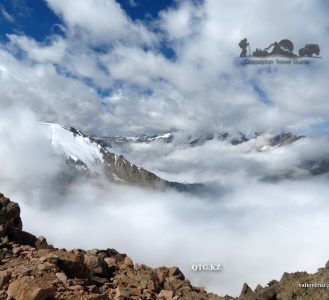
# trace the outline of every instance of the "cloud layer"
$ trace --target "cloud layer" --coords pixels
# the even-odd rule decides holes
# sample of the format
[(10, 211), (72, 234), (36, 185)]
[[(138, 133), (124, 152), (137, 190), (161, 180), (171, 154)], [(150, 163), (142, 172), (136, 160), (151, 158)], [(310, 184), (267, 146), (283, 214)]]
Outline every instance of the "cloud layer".
[[(132, 21), (119, 4), (111, 0), (80, 1), (78, 6), (74, 1), (49, 1), (48, 5), (62, 20), (63, 36), (51, 35), (43, 42), (38, 42), (25, 35), (11, 35), (8, 42), (0, 48), (2, 83), (8, 87), (1, 92), (1, 105), (10, 102), (33, 109), (39, 118), (77, 126), (91, 132), (110, 134), (169, 128), (198, 132), (231, 128), (253, 130), (303, 129), (326, 121), (329, 107), (326, 99), (328, 88), (325, 80), (328, 76), (328, 21), (327, 17), (328, 7), (325, 1), (315, 1), (308, 3), (298, 0), (285, 4), (266, 1), (236, 2), (207, 0), (202, 2), (183, 1), (159, 14), (158, 19), (147, 22)], [(287, 37), (294, 42), (295, 52), (307, 43), (316, 43), (320, 45), (322, 59), (313, 60), (311, 66), (278, 66), (274, 68), (249, 66), (241, 67), (236, 58), (239, 54), (238, 41), (246, 35), (253, 49), (266, 47), (273, 42)]]
[[(44, 236), (58, 247), (73, 248), (105, 248), (112, 247), (131, 256), (136, 261), (154, 266), (165, 265), (178, 265), (191, 280), (193, 284), (221, 294), (238, 294), (244, 281), (255, 287), (257, 283), (266, 284), (271, 278), (279, 278), (283, 272), (301, 270), (314, 271), (326, 262), (328, 243), (325, 232), (328, 227), (327, 176), (313, 176), (298, 169), (299, 162), (310, 158), (315, 159), (326, 157), (329, 142), (327, 137), (314, 137), (299, 141), (295, 144), (261, 153), (254, 150), (251, 143), (235, 146), (219, 141), (210, 141), (201, 146), (192, 148), (160, 143), (140, 144), (127, 149), (125, 153), (133, 161), (170, 180), (190, 182), (203, 182), (206, 186), (205, 193), (193, 195), (173, 191), (161, 192), (114, 185), (101, 178), (79, 179), (68, 185), (59, 184), (58, 179), (67, 168), (64, 162), (53, 154), (48, 138), (35, 122), (36, 116), (30, 111), (8, 110), (0, 113), (0, 139), (5, 142), (0, 145), (0, 162), (2, 166), (0, 185), (0, 190), (21, 204), (25, 230)], [(196, 273), (191, 270), (191, 265), (200, 264), (223, 264), (223, 270), (219, 273), (204, 272)], [(294, 171), (292, 179), (282, 177), (280, 181), (262, 180), (272, 174), (284, 174)]]

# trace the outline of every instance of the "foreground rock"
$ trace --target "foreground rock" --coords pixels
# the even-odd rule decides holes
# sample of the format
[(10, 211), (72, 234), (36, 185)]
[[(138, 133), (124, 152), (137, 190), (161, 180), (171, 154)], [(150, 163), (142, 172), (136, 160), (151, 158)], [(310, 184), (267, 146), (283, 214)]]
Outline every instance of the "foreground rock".
[(329, 263), (327, 263), (325, 268), (321, 268), (314, 274), (309, 274), (306, 272), (284, 273), (280, 281), (273, 280), (268, 283), (266, 287), (258, 285), (254, 291), (246, 284), (244, 284), (239, 300), (289, 300), (325, 300), (329, 299)]
[(177, 268), (168, 268), (164, 267), (152, 268), (142, 264), (136, 264), (125, 254), (121, 254), (113, 249), (87, 251), (76, 249), (70, 251), (55, 248), (47, 243), (44, 237), (36, 237), (29, 233), (22, 231), (22, 222), (20, 216), (20, 210), (19, 205), (0, 195), (0, 299), (25, 300), (68, 299), (104, 300), (113, 299), (160, 299), (164, 300), (175, 299), (221, 299), (213, 295), (209, 294), (201, 288), (193, 287), (191, 284)]
[(140, 299), (151, 299), (172, 300), (177, 299), (196, 300), (201, 299), (226, 300), (230, 299), (245, 300), (280, 300), (301, 299), (324, 300), (329, 299), (329, 290), (327, 286), (317, 287), (310, 284), (329, 284), (329, 263), (315, 274), (308, 274), (304, 272), (299, 272), (292, 274), (285, 273), (279, 282), (274, 280), (265, 287), (258, 286), (253, 291), (246, 283), (243, 287), (241, 294), (237, 299), (229, 296), (222, 297), (207, 293), (204, 289), (192, 286), (177, 267), (167, 268), (168, 267), (151, 268), (142, 264), (136, 264), (125, 254), (121, 254), (113, 249), (99, 250), (95, 249), (87, 251), (76, 249), (70, 251), (55, 248), (48, 244), (44, 237), (38, 237), (23, 231), (19, 205), (0, 195), (0, 299), (15, 300), (42, 300), (59, 299), (104, 300), (115, 299), (119, 300)]

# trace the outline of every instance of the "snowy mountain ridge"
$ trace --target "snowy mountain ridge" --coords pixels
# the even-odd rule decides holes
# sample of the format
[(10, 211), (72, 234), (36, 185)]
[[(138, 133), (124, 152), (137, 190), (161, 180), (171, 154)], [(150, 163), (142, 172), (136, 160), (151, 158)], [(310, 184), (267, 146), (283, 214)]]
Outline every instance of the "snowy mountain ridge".
[(45, 132), (55, 154), (60, 156), (71, 166), (80, 173), (87, 174), (92, 176), (105, 175), (108, 180), (115, 183), (163, 189), (168, 187), (183, 191), (191, 190), (199, 187), (199, 185), (187, 184), (167, 181), (148, 171), (131, 163), (121, 155), (115, 154), (99, 144), (95, 138), (89, 137), (77, 129), (65, 127), (58, 124), (50, 123), (38, 123)]
[(232, 134), (227, 132), (223, 133), (211, 133), (194, 136), (191, 135), (183, 137), (176, 131), (172, 131), (162, 134), (149, 136), (145, 134), (133, 137), (124, 137), (120, 136), (106, 137), (92, 137), (92, 139), (96, 141), (104, 147), (111, 148), (114, 146), (123, 146), (128, 144), (161, 142), (166, 143), (185, 144), (191, 147), (201, 146), (207, 142), (216, 140), (229, 143), (232, 145), (239, 145), (260, 138), (262, 139), (257, 144), (256, 150), (261, 151), (265, 151), (274, 148), (294, 143), (300, 139), (304, 138), (304, 136), (299, 136), (290, 132), (284, 132), (277, 134), (268, 134), (256, 133), (249, 135), (240, 132), (236, 134)]
[(84, 163), (86, 168), (94, 174), (101, 174), (102, 170), (102, 166), (104, 162), (103, 156), (100, 150), (101, 146), (94, 142), (77, 130), (73, 131), (60, 125), (51, 123), (39, 123), (45, 127), (48, 137), (53, 148), (56, 152), (75, 162), (79, 161)]

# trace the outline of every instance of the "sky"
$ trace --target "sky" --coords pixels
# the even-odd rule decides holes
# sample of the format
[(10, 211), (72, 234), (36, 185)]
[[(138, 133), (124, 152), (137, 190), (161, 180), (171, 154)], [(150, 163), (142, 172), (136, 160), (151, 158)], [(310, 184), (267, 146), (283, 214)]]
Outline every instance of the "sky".
[[(301, 167), (306, 161), (320, 162), (328, 158), (329, 90), (328, 82), (329, 4), (327, 0), (302, 1), (238, 0), (171, 1), (95, 0), (5, 0), (0, 3), (0, 139), (5, 142), (0, 144), (0, 191), (21, 204), (24, 229), (38, 235), (45, 235), (55, 246), (69, 248), (115, 248), (130, 255), (134, 261), (151, 265), (178, 265), (195, 286), (204, 286), (215, 293), (238, 295), (245, 281), (255, 288), (258, 282), (265, 286), (272, 278), (280, 279), (283, 272), (304, 271), (314, 272), (327, 261), (328, 195), (328, 175), (313, 176)], [(57, 180), (67, 168), (65, 162), (54, 155), (48, 139), (38, 129), (37, 122), (54, 122), (79, 129), (88, 134), (101, 135), (130, 135), (174, 129), (182, 136), (219, 132), (270, 133), (285, 131), (306, 134), (306, 138), (292, 145), (265, 152), (256, 151), (252, 141), (236, 146), (215, 140), (196, 147), (156, 143), (132, 145), (123, 151), (128, 159), (166, 179), (179, 182), (202, 183), (208, 187), (208, 193), (200, 196), (171, 191), (167, 193), (114, 185), (103, 178), (80, 180), (64, 188)], [(286, 39), (293, 41), (295, 52), (306, 44), (315, 43), (321, 48), (320, 58), (310, 58), (310, 65), (271, 66), (245, 65), (241, 64), (239, 42), (244, 37), (248, 38), (251, 49), (264, 48), (275, 41)], [(191, 263), (223, 263), (223, 270), (220, 274), (191, 272)]]
[[(33, 110), (39, 121), (48, 121), (76, 127), (88, 133), (99, 135), (134, 134), (171, 129), (195, 133), (214, 131), (278, 131), (287, 130), (303, 132), (312, 127), (321, 128), (328, 125), (328, 88), (326, 82), (328, 67), (328, 0), (305, 2), (296, 0), (289, 3), (253, 0), (232, 2), (227, 0), (187, 1), (152, 1), (108, 0), (80, 1), (78, 6), (75, 1), (53, 0), (42, 1), (14, 0), (0, 3), (0, 35), (1, 107), (18, 106)], [(239, 42), (244, 37), (248, 38), (252, 50), (266, 47), (273, 42), (287, 38), (294, 42), (295, 52), (306, 44), (315, 43), (320, 46), (322, 59), (312, 59), (311, 65), (271, 66), (242, 66), (238, 57), (240, 53)]]

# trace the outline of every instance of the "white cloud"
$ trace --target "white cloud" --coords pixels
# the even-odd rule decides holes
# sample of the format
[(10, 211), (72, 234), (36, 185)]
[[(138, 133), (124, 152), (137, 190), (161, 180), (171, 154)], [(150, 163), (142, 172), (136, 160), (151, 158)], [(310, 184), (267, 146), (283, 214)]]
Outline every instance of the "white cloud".
[(58, 36), (52, 38), (49, 44), (44, 44), (38, 43), (34, 40), (25, 36), (7, 35), (12, 44), (17, 47), (26, 52), (29, 58), (38, 62), (44, 63), (48, 62), (57, 63), (61, 62), (65, 54), (66, 48), (66, 43), (64, 39)]
[(202, 5), (195, 5), (191, 2), (183, 1), (178, 5), (178, 8), (172, 8), (162, 12), (160, 16), (161, 18), (162, 26), (171, 41), (176, 40), (184, 39), (186, 40), (192, 36), (199, 32), (198, 27), (201, 23), (202, 18), (204, 18), (204, 10)]
[[(286, 5), (256, 1), (251, 3), (208, 0), (197, 4), (184, 1), (160, 14), (160, 18), (150, 25), (132, 21), (116, 2), (108, 0), (80, 1), (79, 5), (71, 1), (48, 1), (49, 7), (62, 17), (66, 27), (66, 37), (50, 36), (44, 44), (24, 36), (11, 35), (6, 50), (12, 53), (22, 50), (27, 54), (27, 59), (16, 60), (15, 64), (30, 73), (28, 82), (38, 80), (35, 76), (35, 66), (29, 60), (38, 62), (38, 69), (50, 68), (49, 63), (56, 63), (56, 82), (68, 79), (66, 83), (81, 81), (79, 91), (89, 91), (70, 95), (71, 100), (64, 100), (64, 93), (55, 91), (54, 86), (46, 77), (40, 83), (43, 87), (35, 99), (26, 99), (24, 103), (35, 110), (42, 118), (47, 118), (45, 111), (51, 111), (53, 119), (70, 121), (84, 129), (98, 131), (107, 130), (113, 132), (149, 129), (158, 130), (175, 127), (195, 131), (216, 130), (298, 130), (325, 120), (327, 113), (326, 95), (328, 90), (325, 80), (327, 76), (327, 29), (328, 23), (325, 12), (328, 8), (319, 1), (307, 3), (296, 0)], [(252, 51), (257, 47), (264, 48), (271, 42), (285, 38), (293, 39), (296, 50), (309, 42), (320, 44), (322, 58), (314, 62), (311, 66), (290, 66), (274, 67), (271, 72), (261, 67), (250, 66), (242, 67), (237, 64), (235, 58), (239, 53), (238, 41), (245, 36), (249, 38)], [(94, 127), (86, 125), (87, 109), (76, 115), (73, 103), (85, 102), (77, 99), (91, 94), (90, 89), (96, 90), (88, 106), (90, 118), (96, 119), (95, 114), (99, 114)], [(175, 58), (167, 59), (161, 52), (163, 42), (175, 50)], [(255, 82), (266, 94), (272, 105), (266, 105), (253, 86)], [(116, 94), (119, 89), (125, 101), (110, 103), (103, 99)], [(49, 95), (56, 95), (60, 107), (56, 108), (44, 100)], [(62, 104), (66, 108), (67, 117), (63, 118)], [(6, 61), (2, 61), (2, 70), (6, 69)], [(159, 119), (160, 115), (171, 116), (166, 119)], [(11, 72), (11, 76), (21, 77), (15, 73)], [(101, 46), (100, 50), (95, 50), (95, 46)], [(4, 99), (13, 96), (7, 94)], [(62, 103), (66, 101), (72, 105)]]
[(128, 43), (132, 42), (139, 43), (150, 43), (152, 40), (152, 35), (141, 23), (132, 23), (129, 18), (122, 9), (119, 4), (112, 0), (96, 0), (92, 1), (88, 0), (83, 0), (78, 3), (73, 0), (61, 0), (57, 1), (51, 0), (47, 0), (48, 5), (57, 13), (62, 16), (70, 30), (82, 30), (88, 34), (87, 40), (93, 43), (106, 43), (117, 40), (123, 41)]

